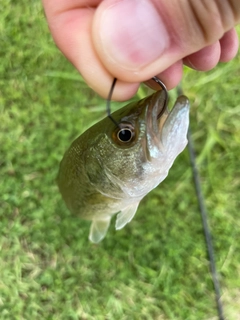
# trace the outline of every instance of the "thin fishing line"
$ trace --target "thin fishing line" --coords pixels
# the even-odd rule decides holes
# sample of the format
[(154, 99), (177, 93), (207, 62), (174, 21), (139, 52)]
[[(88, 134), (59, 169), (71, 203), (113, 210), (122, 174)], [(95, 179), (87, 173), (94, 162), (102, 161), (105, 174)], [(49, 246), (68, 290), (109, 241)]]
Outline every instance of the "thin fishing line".
[[(215, 292), (215, 297), (219, 320), (224, 320), (223, 305), (221, 299), (221, 290), (216, 267), (214, 250), (213, 246), (212, 239), (207, 216), (207, 211), (202, 190), (201, 185), (200, 178), (197, 167), (196, 162), (196, 156), (194, 146), (190, 129), (189, 129), (187, 134), (188, 140), (188, 148), (190, 161), (192, 169), (192, 173), (197, 197), (201, 216), (207, 251), (210, 265), (210, 269), (212, 277), (213, 284)], [(179, 86), (177, 90), (179, 95), (183, 94), (182, 93), (182, 88)]]
[(192, 168), (194, 182), (200, 210), (201, 214), (202, 222), (205, 238), (210, 266), (215, 293), (215, 297), (217, 306), (219, 320), (224, 320), (223, 307), (221, 299), (221, 294), (220, 285), (216, 268), (214, 251), (213, 246), (212, 239), (208, 222), (207, 216), (207, 212), (203, 195), (201, 187), (200, 179), (197, 168), (196, 163), (196, 157), (194, 149), (190, 130), (188, 130), (188, 147), (190, 160)]
[(114, 119), (111, 115), (111, 110), (110, 108), (111, 100), (113, 92), (117, 79), (115, 77), (114, 79), (111, 86), (108, 96), (106, 103), (106, 108), (108, 117), (109, 117), (114, 124), (118, 127), (119, 127), (119, 125)]
[[(119, 125), (112, 116), (111, 113), (111, 109), (110, 107), (112, 95), (115, 87), (116, 81), (117, 83), (117, 78), (114, 78), (108, 95), (106, 103), (106, 107), (107, 115), (116, 126), (119, 127)], [(165, 92), (165, 97), (164, 104), (162, 109), (158, 115), (157, 119), (159, 119), (167, 108), (168, 100), (168, 91), (165, 85), (158, 77), (155, 76), (151, 78), (153, 80), (160, 85), (161, 89)]]

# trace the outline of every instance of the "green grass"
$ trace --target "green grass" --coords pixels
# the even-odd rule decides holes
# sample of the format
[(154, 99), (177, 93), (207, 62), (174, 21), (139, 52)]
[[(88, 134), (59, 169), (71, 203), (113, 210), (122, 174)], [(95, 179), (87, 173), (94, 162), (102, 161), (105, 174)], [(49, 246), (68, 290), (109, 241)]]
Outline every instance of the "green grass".
[[(178, 157), (166, 180), (143, 200), (133, 221), (121, 231), (116, 232), (112, 224), (105, 240), (97, 246), (88, 242), (89, 223), (71, 215), (66, 209), (55, 183), (59, 163), (65, 150), (73, 139), (105, 114), (105, 102), (89, 90), (76, 71), (56, 49), (49, 33), (40, 3), (30, 0), (26, 6), (24, 1), (1, 0), (0, 28), (0, 180), (0, 319), (9, 320), (43, 320), (109, 319), (204, 320), (217, 319), (214, 293), (209, 268), (198, 205), (196, 200), (187, 149)], [(183, 86), (191, 101), (191, 124), (202, 182), (216, 254), (216, 262), (222, 288), (226, 319), (231, 320), (239, 319), (240, 309), (240, 168), (239, 164), (240, 146), (240, 54), (233, 62), (222, 65), (208, 73), (199, 73), (186, 69)]]

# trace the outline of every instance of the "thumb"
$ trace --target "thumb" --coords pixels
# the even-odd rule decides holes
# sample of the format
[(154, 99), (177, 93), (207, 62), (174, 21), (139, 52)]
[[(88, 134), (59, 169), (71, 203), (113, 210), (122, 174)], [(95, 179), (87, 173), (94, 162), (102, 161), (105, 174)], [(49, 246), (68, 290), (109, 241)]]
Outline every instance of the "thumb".
[(209, 45), (213, 44), (240, 21), (240, 4), (239, 0), (210, 0), (206, 1), (182, 0), (173, 0), (169, 1), (159, 0), (106, 0), (101, 2), (95, 13), (93, 23), (93, 40), (95, 49), (103, 64), (109, 72), (122, 81), (133, 82), (140, 82), (150, 78), (154, 75), (158, 74), (184, 57), (189, 55)]

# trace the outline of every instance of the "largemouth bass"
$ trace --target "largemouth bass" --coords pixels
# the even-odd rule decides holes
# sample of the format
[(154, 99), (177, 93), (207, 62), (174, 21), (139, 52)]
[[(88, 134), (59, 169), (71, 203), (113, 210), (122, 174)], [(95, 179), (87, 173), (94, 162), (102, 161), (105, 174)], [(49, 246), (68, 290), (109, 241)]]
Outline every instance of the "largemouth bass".
[(112, 216), (117, 215), (115, 229), (121, 229), (132, 220), (137, 210), (139, 203), (143, 197), (165, 179), (175, 159), (183, 150), (187, 144), (187, 134), (189, 123), (189, 100), (184, 96), (179, 96), (171, 112), (166, 108), (160, 117), (166, 98), (164, 91), (158, 91), (150, 96), (137, 102), (131, 103), (113, 113), (112, 116), (118, 124), (118, 127), (107, 117), (94, 125), (77, 138), (66, 152), (61, 162), (57, 180), (60, 191), (65, 202), (70, 211), (82, 218), (92, 221), (90, 229), (89, 239), (95, 243), (101, 241), (106, 235)]

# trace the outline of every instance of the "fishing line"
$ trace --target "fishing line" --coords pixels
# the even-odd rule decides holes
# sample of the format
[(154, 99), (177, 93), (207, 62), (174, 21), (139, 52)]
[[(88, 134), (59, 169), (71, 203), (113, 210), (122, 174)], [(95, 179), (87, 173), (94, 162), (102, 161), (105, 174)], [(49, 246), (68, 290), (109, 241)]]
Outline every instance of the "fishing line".
[[(110, 107), (112, 95), (116, 84), (117, 78), (114, 78), (108, 95), (106, 103), (106, 107), (107, 115), (114, 124), (118, 127), (119, 127), (119, 125), (112, 116), (111, 113), (111, 109)], [(163, 107), (159, 114), (157, 118), (159, 119), (167, 108), (168, 100), (168, 91), (164, 83), (156, 76), (152, 77), (152, 81), (153, 80), (160, 85), (161, 89), (163, 90), (165, 94), (165, 98)]]
[(190, 130), (188, 130), (188, 148), (189, 154), (192, 170), (196, 193), (198, 199), (199, 207), (201, 214), (202, 222), (205, 238), (210, 266), (215, 293), (215, 297), (217, 306), (219, 320), (224, 320), (223, 310), (223, 306), (221, 300), (221, 294), (220, 285), (216, 268), (214, 251), (212, 241), (209, 225), (208, 226), (207, 212), (203, 195), (201, 187), (200, 179), (196, 164), (196, 157), (194, 149)]
[(115, 121), (111, 115), (111, 110), (110, 108), (111, 100), (113, 92), (117, 79), (115, 78), (114, 78), (107, 98), (106, 105), (107, 114), (111, 121), (118, 127), (119, 127), (119, 124)]
[[(212, 240), (209, 224), (208, 225), (207, 211), (202, 190), (201, 185), (200, 178), (197, 167), (196, 162), (196, 156), (195, 152), (191, 132), (189, 128), (187, 136), (188, 138), (188, 148), (190, 161), (192, 169), (192, 173), (198, 202), (201, 215), (202, 222), (208, 256), (210, 265), (210, 269), (212, 277), (213, 284), (215, 292), (215, 297), (219, 320), (224, 320), (223, 305), (221, 299), (221, 290), (216, 267), (214, 250)], [(182, 88), (178, 86), (178, 95), (182, 95)]]

